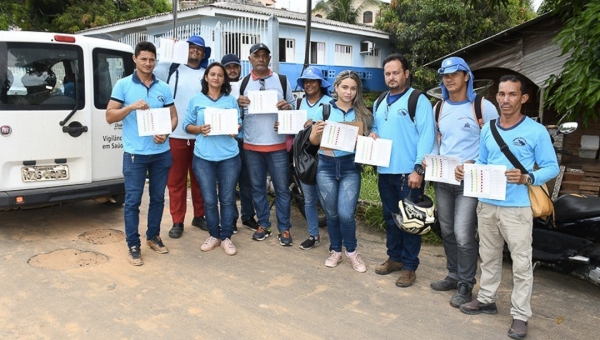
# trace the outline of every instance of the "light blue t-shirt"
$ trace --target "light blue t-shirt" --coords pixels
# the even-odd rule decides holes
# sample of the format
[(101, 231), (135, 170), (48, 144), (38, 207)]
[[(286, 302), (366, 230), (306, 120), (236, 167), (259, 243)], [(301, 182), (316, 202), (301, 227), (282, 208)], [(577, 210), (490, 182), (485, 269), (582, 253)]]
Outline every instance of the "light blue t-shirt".
[[(232, 158), (239, 153), (238, 142), (233, 138), (227, 135), (204, 136), (201, 134), (197, 134), (194, 150), (194, 155), (208, 161), (220, 161)], [(205, 108), (210, 107), (224, 109), (236, 109), (238, 112), (238, 124), (241, 123), (237, 101), (233, 95), (223, 95), (218, 100), (214, 100), (200, 92), (192, 98), (188, 106), (182, 127), (183, 131), (187, 131), (187, 126), (191, 125), (200, 126), (205, 124), (204, 114)]]
[(412, 172), (416, 164), (421, 164), (423, 159), (426, 154), (430, 153), (434, 145), (435, 137), (435, 127), (432, 108), (431, 104), (424, 95), (420, 95), (418, 99), (414, 120), (412, 121), (408, 112), (408, 102), (410, 95), (414, 89), (410, 87), (405, 93), (392, 103), (388, 104), (387, 99), (389, 93), (377, 108), (374, 117), (374, 125), (371, 131), (377, 134), (380, 138), (392, 140), (392, 146), (391, 157), (389, 167), (376, 167), (379, 174), (406, 174)]
[(323, 119), (322, 108), (321, 104), (328, 104), (332, 99), (330, 96), (324, 95), (313, 105), (309, 104), (306, 96), (301, 101), (300, 106), (298, 110), (307, 110), (307, 119), (311, 119), (315, 122)]
[[(436, 143), (432, 153), (444, 156), (451, 156), (460, 158), (462, 163), (477, 160), (479, 153), (479, 143), (481, 128), (475, 118), (473, 104), (467, 100), (455, 103), (447, 99), (443, 104), (437, 124), (441, 139)], [(484, 124), (499, 117), (496, 107), (489, 101), (483, 98), (482, 102), (483, 106), (482, 117)]]
[[(508, 129), (500, 127), (497, 119), (495, 122), (500, 135), (516, 158), (530, 174), (536, 185), (540, 185), (559, 175), (559, 168), (555, 152), (548, 132), (545, 127), (528, 117), (524, 117), (519, 123)], [(505, 165), (507, 170), (515, 168), (501, 150), (490, 129), (491, 121), (483, 127), (481, 134), (479, 154), (476, 164)], [(480, 198), (479, 201), (496, 206), (517, 207), (526, 207), (531, 206), (529, 198), (527, 185), (506, 183), (506, 200), (497, 200)], [(539, 169), (533, 171), (535, 163)]]
[[(111, 99), (120, 103), (124, 106), (129, 105), (141, 99), (145, 101), (150, 108), (158, 108), (169, 107), (174, 105), (171, 91), (166, 83), (157, 79), (153, 74), (153, 80), (148, 88), (140, 81), (136, 71), (131, 75), (117, 81), (112, 91)], [(132, 154), (149, 155), (162, 153), (170, 149), (168, 141), (161, 144), (154, 143), (154, 136), (139, 136), (136, 110), (132, 110), (123, 120), (123, 141), (124, 151)]]

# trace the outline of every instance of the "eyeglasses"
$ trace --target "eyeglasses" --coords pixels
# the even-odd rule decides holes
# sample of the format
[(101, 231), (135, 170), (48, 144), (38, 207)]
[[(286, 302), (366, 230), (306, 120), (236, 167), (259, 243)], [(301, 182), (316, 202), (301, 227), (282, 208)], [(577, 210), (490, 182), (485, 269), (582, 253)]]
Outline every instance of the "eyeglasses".
[(265, 79), (260, 78), (259, 81), (260, 87), (259, 91), (265, 91)]

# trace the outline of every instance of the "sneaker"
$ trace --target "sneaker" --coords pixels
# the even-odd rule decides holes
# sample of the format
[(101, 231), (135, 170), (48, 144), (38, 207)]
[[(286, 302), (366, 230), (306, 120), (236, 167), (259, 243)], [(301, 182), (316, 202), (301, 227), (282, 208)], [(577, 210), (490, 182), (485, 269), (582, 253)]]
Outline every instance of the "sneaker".
[(386, 275), (391, 273), (395, 271), (400, 271), (403, 267), (403, 263), (398, 261), (395, 261), (389, 258), (386, 261), (380, 264), (375, 267), (375, 273), (381, 275)]
[(330, 250), (330, 254), (332, 254), (326, 259), (325, 264), (326, 267), (332, 267), (330, 268), (336, 267), (338, 263), (342, 261), (342, 254), (341, 252), (337, 252), (333, 250)]
[(231, 256), (235, 255), (237, 251), (236, 248), (232, 242), (229, 238), (225, 238), (227, 239), (221, 241), (220, 245), (226, 254)]
[(472, 285), (471, 287), (468, 283), (462, 282), (458, 284), (457, 292), (453, 295), (453, 296), (450, 301), (450, 305), (453, 307), (457, 308), (461, 305), (470, 302), (472, 298)]
[(354, 252), (348, 253), (346, 250), (345, 254), (350, 260), (355, 271), (362, 273), (366, 272), (366, 266), (364, 262), (361, 258), (360, 255), (356, 249)]
[(448, 276), (445, 277), (445, 278), (441, 280), (433, 281), (430, 285), (430, 286), (433, 290), (440, 291), (446, 291), (450, 290), (457, 289), (458, 281)]
[(396, 286), (404, 288), (410, 286), (414, 283), (416, 279), (416, 275), (415, 271), (407, 270), (403, 269), (400, 271), (400, 275), (396, 282)]
[(141, 255), (140, 247), (138, 246), (134, 246), (129, 248), (129, 253), (128, 260), (130, 264), (135, 266), (139, 266), (143, 265), (143, 261)]
[(508, 332), (508, 336), (513, 339), (523, 339), (526, 337), (527, 333), (528, 322), (516, 319), (513, 319), (513, 321), (510, 328)]
[(242, 221), (242, 224), (247, 227), (254, 231), (257, 231), (259, 227), (259, 226), (255, 219), (253, 218), (252, 218)]
[(211, 236), (210, 237), (206, 239), (204, 243), (200, 247), (202, 251), (207, 252), (215, 248), (220, 245), (221, 241), (221, 240)]
[(278, 234), (278, 238), (281, 246), (292, 246), (292, 238), (289, 230), (286, 230)]
[(161, 236), (155, 236), (154, 238), (150, 239), (147, 240), (147, 245), (156, 252), (160, 254), (165, 254), (169, 252), (168, 248), (164, 245), (160, 237)]
[(236, 224), (234, 224), (232, 228), (233, 232), (233, 234), (237, 234), (238, 232), (238, 228)]
[(309, 236), (309, 238), (303, 242), (301, 243), (300, 248), (304, 250), (306, 250), (311, 249), (311, 248), (320, 244), (320, 237), (318, 236)]
[(257, 241), (261, 241), (270, 236), (271, 234), (271, 228), (264, 228), (266, 227), (259, 226), (252, 236), (252, 239)]
[(208, 229), (205, 217), (203, 216), (199, 216), (201, 217), (194, 217), (191, 224), (196, 227), (200, 228), (201, 230), (208, 231)]
[(172, 238), (180, 238), (182, 235), (184, 227), (183, 223), (175, 223), (169, 232), (169, 237)]
[(495, 303), (486, 304), (482, 303), (476, 299), (472, 301), (459, 306), (460, 311), (466, 314), (473, 315), (482, 313), (487, 314), (497, 314), (497, 307)]

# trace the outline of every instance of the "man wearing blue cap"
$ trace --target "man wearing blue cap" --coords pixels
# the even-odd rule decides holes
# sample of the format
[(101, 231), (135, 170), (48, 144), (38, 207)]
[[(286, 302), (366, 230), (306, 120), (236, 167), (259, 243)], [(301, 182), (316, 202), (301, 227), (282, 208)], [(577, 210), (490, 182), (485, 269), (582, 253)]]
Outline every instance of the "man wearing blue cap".
[[(332, 99), (329, 95), (329, 90), (330, 84), (323, 77), (322, 71), (318, 67), (312, 66), (308, 66), (297, 80), (297, 85), (304, 90), (306, 95), (300, 102), (299, 110), (306, 110), (309, 124), (323, 119), (322, 108), (321, 104), (328, 104)], [(309, 238), (300, 245), (301, 249), (308, 250), (320, 243), (319, 226), (318, 212), (317, 208), (318, 198), (318, 189), (316, 184), (308, 184), (301, 182), (301, 186), (304, 196), (305, 214), (308, 226)]]
[(262, 241), (271, 234), (270, 211), (266, 188), (266, 182), (267, 170), (271, 176), (275, 191), (275, 201), (279, 242), (283, 246), (292, 246), (290, 215), (289, 168), (289, 157), (286, 148), (286, 136), (278, 134), (273, 128), (277, 119), (277, 111), (267, 114), (248, 114), (247, 108), (250, 103), (248, 96), (248, 91), (256, 91), (273, 90), (277, 91), (278, 102), (276, 104), (277, 110), (293, 110), (295, 102), (289, 81), (271, 70), (269, 66), (271, 60), (270, 49), (264, 43), (257, 43), (250, 48), (249, 60), (252, 66), (251, 73), (242, 80), (238, 102), (243, 111), (244, 155), (247, 162), (253, 189), (253, 198), (257, 214), (259, 227), (252, 237), (255, 241)]
[(227, 54), (222, 57), (221, 63), (225, 68), (231, 82), (237, 82), (240, 80), (241, 72), (241, 64), (240, 60), (238, 56), (234, 54)]
[[(191, 224), (207, 231), (203, 200), (199, 185), (191, 167), (196, 136), (188, 133), (182, 129), (182, 125), (178, 124), (169, 139), (173, 161), (173, 165), (170, 171), (167, 186), (169, 191), (170, 211), (173, 222), (173, 226), (169, 233), (170, 238), (180, 238), (183, 232), (185, 215), (187, 207), (187, 180), (189, 175), (190, 181), (194, 217)], [(154, 72), (156, 77), (168, 83), (172, 91), (180, 122), (184, 121), (188, 104), (192, 97), (201, 91), (201, 83), (211, 52), (211, 48), (206, 46), (203, 38), (199, 36), (192, 36), (187, 41), (189, 45), (188, 64), (175, 64), (168, 62), (158, 62)]]
[[(438, 73), (441, 78), (442, 101), (436, 104), (436, 118), (438, 139), (433, 152), (445, 156), (459, 157), (462, 163), (475, 161), (479, 155), (480, 125), (498, 117), (497, 108), (489, 101), (484, 99), (480, 102), (476, 100), (476, 94), (473, 88), (474, 77), (467, 63), (460, 57), (451, 57), (444, 60)], [(476, 282), (476, 274), (478, 254), (478, 244), (475, 238), (477, 219), (476, 214), (477, 198), (463, 196), (464, 183), (456, 185), (434, 181), (438, 215), (447, 262), (448, 273), (445, 278), (431, 283), (431, 288), (438, 291), (457, 290), (450, 301), (450, 305), (457, 308), (462, 304), (471, 301), (473, 286)], [(475, 113), (478, 109), (481, 113), (481, 120)]]

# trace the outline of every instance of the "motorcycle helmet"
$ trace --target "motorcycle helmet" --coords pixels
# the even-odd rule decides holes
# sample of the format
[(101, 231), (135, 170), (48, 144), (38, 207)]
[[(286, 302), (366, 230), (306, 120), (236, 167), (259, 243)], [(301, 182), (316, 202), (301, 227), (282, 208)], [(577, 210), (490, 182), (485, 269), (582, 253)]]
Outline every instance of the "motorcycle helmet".
[(435, 210), (433, 202), (428, 196), (422, 195), (417, 203), (412, 202), (408, 197), (399, 201), (399, 214), (392, 213), (394, 221), (400, 229), (408, 233), (416, 235), (423, 235), (428, 233), (431, 229), (435, 221), (434, 209)]

